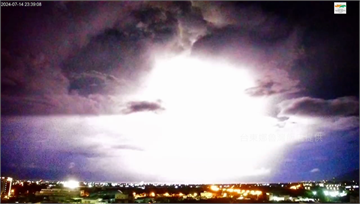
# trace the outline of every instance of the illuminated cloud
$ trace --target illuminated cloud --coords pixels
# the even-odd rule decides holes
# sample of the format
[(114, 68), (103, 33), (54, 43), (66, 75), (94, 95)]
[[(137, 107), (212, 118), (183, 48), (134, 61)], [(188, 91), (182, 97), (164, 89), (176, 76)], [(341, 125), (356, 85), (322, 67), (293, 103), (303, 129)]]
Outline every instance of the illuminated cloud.
[(289, 117), (291, 121), (306, 121), (307, 124), (320, 131), (332, 132), (333, 131), (342, 131), (354, 129), (359, 127), (358, 106), (358, 99), (354, 97), (343, 97), (335, 99), (330, 100), (326, 100), (317, 98), (305, 97), (301, 97), (299, 98), (291, 99), (282, 101), (278, 106), (280, 110), (278, 117)]
[(313, 169), (309, 172), (311, 173), (315, 173), (320, 172), (320, 169), (316, 168)]
[(297, 89), (297, 84), (296, 82), (289, 86), (285, 84), (283, 80), (280, 82), (276, 82), (272, 80), (268, 80), (266, 81), (262, 80), (258, 80), (258, 86), (247, 89), (244, 91), (248, 94), (255, 97), (264, 96), (270, 96), (276, 94), (284, 94), (295, 93), (299, 91), (301, 90), (298, 87)]
[(348, 116), (354, 114), (358, 115), (358, 111), (359, 103), (357, 98), (353, 97), (343, 97), (331, 100), (326, 100), (317, 98), (305, 97), (293, 99), (282, 101), (279, 105), (281, 109), (280, 116), (290, 116), (294, 115), (299, 116), (324, 117)]
[[(31, 145), (35, 143), (41, 138), (43, 150), (73, 157), (86, 158), (83, 166), (91, 169), (96, 172), (107, 172), (110, 177), (116, 180), (120, 179), (116, 173), (119, 166), (130, 175), (141, 175), (158, 181), (169, 180), (182, 182), (191, 181), (196, 182), (229, 181), (234, 178), (241, 179), (246, 179), (258, 176), (271, 176), (274, 160), (281, 158), (284, 145), (297, 140), (297, 138), (278, 138), (279, 135), (288, 136), (289, 132), (302, 127), (286, 128), (280, 132), (276, 126), (277, 119), (266, 116), (263, 105), (266, 101), (262, 98), (254, 98), (248, 95), (243, 91), (255, 84), (246, 69), (237, 69), (229, 63), (210, 61), (187, 56), (177, 58), (162, 57), (158, 60), (146, 83), (146, 88), (132, 97), (137, 100), (130, 100), (125, 107), (128, 113), (138, 114), (113, 114), (97, 116), (74, 116), (70, 115), (29, 117), (15, 120), (21, 126), (30, 126), (37, 130), (42, 130), (42, 138), (30, 131), (25, 137)], [(239, 161), (247, 166), (237, 165), (231, 168), (220, 168), (234, 161)], [(163, 112), (152, 114), (148, 111), (157, 111), (162, 109), (162, 104), (167, 109)], [(183, 165), (174, 170), (168, 169), (181, 161)], [(202, 159), (196, 159), (199, 151), (206, 153)], [(152, 166), (151, 174), (140, 166)], [(218, 160), (219, 167), (213, 167), (213, 159)], [(160, 98), (162, 103), (156, 102), (149, 102), (156, 98)], [(266, 155), (277, 150), (271, 157)], [(251, 151), (257, 147), (262, 151)], [(221, 152), (226, 153), (226, 157), (222, 156)], [(212, 175), (221, 173), (215, 177)]]

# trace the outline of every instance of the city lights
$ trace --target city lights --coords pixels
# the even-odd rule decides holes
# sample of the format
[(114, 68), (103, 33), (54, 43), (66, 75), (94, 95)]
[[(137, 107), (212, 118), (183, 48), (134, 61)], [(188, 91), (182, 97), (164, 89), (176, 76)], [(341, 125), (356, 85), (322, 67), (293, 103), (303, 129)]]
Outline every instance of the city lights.
[[(291, 196), (284, 194), (273, 193), (270, 188), (268, 192), (265, 192), (259, 189), (261, 185), (257, 184), (227, 185), (221, 188), (217, 185), (190, 185), (168, 184), (164, 185), (160, 184), (145, 184), (138, 185), (110, 183), (101, 182), (103, 183), (80, 182), (72, 180), (69, 181), (61, 182), (50, 182), (38, 181), (39, 184), (34, 181), (29, 182), (38, 185), (45, 185), (52, 188), (43, 189), (39, 192), (34, 193), (36, 197), (48, 195), (57, 196), (63, 196), (65, 195), (72, 196), (76, 199), (85, 201), (88, 198), (92, 191), (97, 191), (99, 190), (105, 192), (107, 187), (109, 187), (108, 192), (112, 192), (111, 188), (116, 185), (122, 189), (126, 188), (132, 192), (125, 193), (121, 190), (116, 191), (117, 199), (129, 199), (128, 202), (143, 202), (149, 199), (153, 199), (149, 201), (161, 202), (167, 199), (172, 199), (180, 201), (189, 200), (189, 199), (195, 202), (200, 200), (217, 199), (231, 199), (246, 200), (250, 202), (257, 201), (270, 201), (279, 202), (283, 201), (294, 202), (313, 202), (318, 201), (322, 198), (317, 197), (313, 197), (319, 193), (313, 189), (311, 192), (313, 196), (308, 198), (306, 194), (295, 196)], [(344, 191), (327, 190), (324, 186), (323, 191), (327, 200), (337, 199), (349, 195)], [(200, 188), (200, 193), (192, 192), (184, 193), (174, 189), (179, 189), (180, 188), (196, 189)], [(10, 199), (14, 198), (15, 193), (19, 193), (17, 189), (9, 189), (10, 195), (5, 195), (2, 199)], [(290, 192), (289, 184), (279, 183), (272, 185)], [(146, 190), (148, 185), (161, 187), (162, 191), (146, 191)], [(101, 196), (96, 198), (96, 202), (107, 202), (107, 200)], [(340, 188), (345, 187), (340, 184), (327, 184), (328, 187), (336, 186)], [(311, 185), (304, 183), (291, 186), (300, 187), (303, 185), (307, 187)], [(13, 185), (21, 186), (21, 181), (13, 181)], [(139, 193), (134, 190), (139, 188), (145, 190), (145, 192)], [(58, 188), (56, 187), (62, 184), (69, 189)], [(100, 188), (91, 188), (87, 186), (92, 183), (94, 187), (102, 187)], [(315, 183), (310, 186), (319, 186), (319, 183)], [(212, 192), (204, 191), (211, 188)], [(82, 190), (78, 188), (81, 183)], [(95, 202), (95, 196), (92, 201)], [(264, 194), (267, 196), (260, 196)]]
[(324, 190), (323, 192), (325, 196), (336, 197), (343, 197), (347, 195), (348, 194), (344, 191), (341, 192), (337, 191), (332, 191)]
[(231, 189), (227, 189), (228, 192), (233, 192), (235, 190)]
[(301, 187), (300, 183), (299, 185), (294, 185), (290, 187), (290, 189), (295, 190), (299, 189)]
[(210, 186), (211, 190), (216, 191), (220, 190), (220, 188), (216, 186), (211, 186), (211, 188)]
[(339, 196), (342, 197), (346, 196), (348, 194), (344, 191), (340, 193)]
[(335, 197), (339, 195), (339, 192), (335, 191), (330, 191), (329, 194), (331, 197)]

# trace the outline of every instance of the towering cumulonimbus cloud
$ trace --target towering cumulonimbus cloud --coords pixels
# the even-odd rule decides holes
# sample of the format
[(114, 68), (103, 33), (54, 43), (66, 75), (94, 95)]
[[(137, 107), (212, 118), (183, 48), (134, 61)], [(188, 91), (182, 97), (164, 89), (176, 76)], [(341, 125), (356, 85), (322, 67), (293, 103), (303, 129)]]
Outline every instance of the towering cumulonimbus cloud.
[[(23, 24), (4, 30), (4, 39), (8, 39), (2, 49), (2, 140), (5, 144), (3, 165), (15, 168), (57, 172), (60, 176), (69, 175), (63, 169), (71, 169), (75, 177), (104, 179), (101, 175), (107, 175), (106, 180), (133, 181), (216, 182), (249, 181), (263, 181), (270, 178), (278, 169), (288, 147), (318, 133), (354, 131), (358, 128), (358, 98), (351, 96), (338, 96), (328, 99), (311, 95), (299, 73), (307, 68), (307, 59), (316, 52), (303, 47), (305, 28), (289, 21), (285, 18), (265, 11), (257, 3), (207, 2), (195, 2), (46, 2), (41, 12), (24, 11)], [(3, 18), (6, 25), (14, 15), (10, 13)], [(315, 169), (325, 169), (320, 164)]]
[[(278, 36), (280, 31), (291, 33), (289, 26), (278, 18), (264, 14), (259, 8), (246, 6), (238, 11), (231, 8), (231, 4), (223, 3), (214, 3), (204, 4), (193, 2), (175, 2), (169, 3), (139, 2), (135, 3), (94, 2), (87, 4), (79, 2), (68, 2), (51, 5), (50, 14), (39, 14), (34, 16), (35, 21), (39, 26), (41, 39), (34, 41), (36, 32), (27, 34), (34, 39), (24, 44), (28, 49), (30, 53), (25, 53), (19, 56), (13, 51), (2, 50), (2, 55), (7, 60), (3, 64), (4, 101), (9, 108), (4, 109), (18, 110), (22, 108), (16, 103), (7, 103), (6, 100), (11, 98), (14, 92), (9, 90), (19, 89), (28, 97), (46, 100), (52, 95), (58, 99), (62, 96), (67, 97), (81, 97), (83, 102), (91, 104), (97, 101), (91, 100), (91, 96), (109, 98), (105, 95), (129, 94), (137, 89), (143, 79), (151, 69), (156, 52), (177, 54), (192, 49), (193, 55), (197, 53), (230, 58), (251, 64), (256, 63), (252, 68), (259, 74), (259, 85), (248, 90), (249, 95), (265, 95), (297, 90), (295, 81), (287, 76), (287, 68), (297, 57), (288, 50), (296, 49), (298, 42), (293, 36), (297, 33), (288, 35)], [(36, 108), (42, 103), (37, 103), (23, 110), (24, 114), (28, 111), (32, 113), (48, 109), (44, 107)], [(263, 36), (274, 39), (279, 38), (278, 43), (268, 45), (260, 41)], [(261, 88), (263, 76), (274, 82), (273, 86)], [(74, 110), (74, 114), (94, 114), (95, 112), (90, 109), (78, 111)], [(53, 21), (59, 26), (54, 30), (48, 21)], [(22, 26), (18, 35), (22, 34), (28, 27)], [(27, 72), (33, 72), (30, 77), (24, 77)], [(284, 74), (273, 74), (275, 69)], [(256, 38), (252, 35), (254, 31), (260, 36)], [(276, 26), (278, 33), (269, 28)], [(211, 19), (217, 19), (222, 21), (217, 23)], [(109, 113), (100, 111), (95, 114)], [(55, 112), (61, 114), (61, 108)], [(64, 110), (64, 114), (72, 113)], [(44, 114), (52, 113), (46, 110)], [(45, 99), (44, 94), (49, 94)], [(43, 20), (49, 16), (49, 20)], [(25, 101), (19, 104), (29, 103)], [(119, 103), (110, 101), (107, 103)]]

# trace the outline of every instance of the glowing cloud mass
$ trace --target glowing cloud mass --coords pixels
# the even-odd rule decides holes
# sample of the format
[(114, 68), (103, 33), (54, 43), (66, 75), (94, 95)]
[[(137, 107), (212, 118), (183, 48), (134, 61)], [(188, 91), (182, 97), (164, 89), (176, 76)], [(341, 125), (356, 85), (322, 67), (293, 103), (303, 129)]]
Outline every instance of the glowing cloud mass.
[[(269, 175), (276, 161), (282, 158), (285, 144), (299, 140), (293, 134), (294, 128), (289, 130), (277, 128), (278, 119), (266, 115), (264, 109), (267, 97), (253, 97), (246, 94), (245, 89), (254, 86), (254, 80), (247, 69), (220, 62), (183, 56), (172, 58), (163, 58), (157, 62), (145, 83), (143, 90), (133, 96), (129, 96), (128, 100), (149, 101), (160, 100), (163, 110), (156, 113), (152, 112), (136, 112), (124, 115), (120, 114), (116, 115), (89, 117), (41, 117), (34, 119), (44, 132), (46, 142), (42, 143), (44, 149), (53, 150), (58, 147), (58, 151), (70, 152), (92, 147), (91, 152), (97, 154), (105, 154), (101, 157), (87, 158), (86, 167), (116, 177), (117, 169), (125, 167), (130, 172), (160, 181), (189, 182), (221, 182), (244, 178), (251, 176)], [(297, 133), (304, 137), (305, 132), (298, 128)]]
[[(268, 171), (256, 171), (256, 168), (265, 168), (260, 166), (262, 159), (274, 146), (261, 142), (243, 142), (250, 134), (267, 133), (274, 125), (275, 120), (265, 116), (263, 111), (264, 103), (264, 98), (252, 98), (245, 94), (244, 90), (255, 85), (254, 81), (246, 70), (232, 66), (222, 62), (214, 62), (210, 60), (202, 60), (189, 57), (177, 57), (168, 59), (162, 59), (157, 62), (146, 87), (139, 95), (144, 100), (160, 99), (166, 111), (149, 116), (149, 121), (153, 121), (158, 128), (155, 133), (144, 132), (143, 136), (152, 135), (153, 143), (147, 143), (146, 160), (153, 163), (152, 172), (156, 172), (165, 179), (170, 179), (207, 181), (214, 179), (232, 178), (236, 176), (247, 176), (251, 174), (268, 173)], [(231, 161), (236, 161), (247, 165), (237, 168), (219, 168), (214, 167), (213, 162), (224, 164)], [(251, 154), (247, 153), (256, 146), (262, 150)], [(142, 120), (144, 116), (138, 113), (138, 121)], [(133, 163), (129, 158), (130, 166), (137, 164), (135, 159)]]

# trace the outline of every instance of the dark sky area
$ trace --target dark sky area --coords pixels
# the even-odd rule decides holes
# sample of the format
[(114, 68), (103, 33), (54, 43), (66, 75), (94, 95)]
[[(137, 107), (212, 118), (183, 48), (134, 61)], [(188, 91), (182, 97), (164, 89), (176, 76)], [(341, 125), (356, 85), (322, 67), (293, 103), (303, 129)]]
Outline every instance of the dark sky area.
[[(334, 2), (135, 2), (43, 2), (39, 7), (1, 7), (1, 173), (17, 178), (74, 179), (113, 181), (244, 182), (253, 181), (291, 181), (327, 179), (359, 168), (359, 2), (347, 2), (347, 14), (334, 14)], [(265, 135), (271, 137), (283, 135), (287, 137), (272, 143), (257, 138)], [(219, 154), (227, 154), (226, 159)]]

